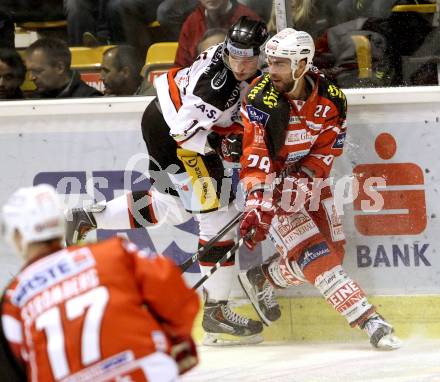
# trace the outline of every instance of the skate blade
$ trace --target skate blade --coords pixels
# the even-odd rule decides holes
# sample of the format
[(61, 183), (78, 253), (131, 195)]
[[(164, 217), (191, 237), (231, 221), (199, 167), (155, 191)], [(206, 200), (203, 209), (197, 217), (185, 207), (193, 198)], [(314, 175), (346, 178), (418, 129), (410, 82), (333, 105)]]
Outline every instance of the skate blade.
[(402, 341), (396, 336), (393, 334), (387, 334), (379, 340), (378, 345), (377, 343), (377, 348), (381, 350), (395, 350), (399, 349), (402, 345)]
[(204, 337), (202, 341), (202, 345), (207, 346), (232, 346), (249, 345), (253, 345), (261, 343), (264, 339), (261, 334), (257, 334), (249, 336), (234, 336), (226, 334), (220, 333), (205, 333)]
[(260, 308), (258, 302), (258, 300), (252, 291), (253, 288), (251, 284), (248, 280), (245, 273), (239, 273), (238, 278), (239, 281), (241, 286), (248, 298), (251, 303), (251, 304), (265, 326), (270, 326), (273, 322), (268, 319), (263, 313)]

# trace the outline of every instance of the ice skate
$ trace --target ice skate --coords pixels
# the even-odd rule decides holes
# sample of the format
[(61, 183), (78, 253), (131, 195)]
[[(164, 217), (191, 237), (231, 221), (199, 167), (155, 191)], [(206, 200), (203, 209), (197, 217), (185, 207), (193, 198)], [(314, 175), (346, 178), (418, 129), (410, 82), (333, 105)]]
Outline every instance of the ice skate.
[(96, 220), (93, 215), (93, 213), (101, 212), (105, 209), (105, 205), (96, 204), (88, 208), (76, 208), (66, 211), (65, 215), (66, 219), (66, 233), (65, 235), (66, 245), (71, 245), (75, 244), (84, 239), (87, 233), (92, 230), (97, 228)]
[(232, 311), (229, 306), (227, 301), (205, 302), (202, 326), (206, 333), (203, 341), (203, 345), (239, 345), (256, 344), (263, 341), (261, 334), (263, 327), (262, 323), (242, 316)]
[(281, 317), (281, 310), (275, 298), (273, 287), (266, 278), (263, 273), (262, 266), (258, 266), (251, 269), (244, 273), (240, 273), (238, 277), (241, 285), (256, 311), (264, 323), (268, 326)]
[(402, 341), (396, 336), (395, 336), (393, 327), (387, 322), (385, 320), (382, 316), (376, 314), (371, 317), (363, 324), (361, 328), (367, 333), (370, 339), (372, 346), (378, 349), (385, 350), (394, 350), (400, 348), (402, 345)]

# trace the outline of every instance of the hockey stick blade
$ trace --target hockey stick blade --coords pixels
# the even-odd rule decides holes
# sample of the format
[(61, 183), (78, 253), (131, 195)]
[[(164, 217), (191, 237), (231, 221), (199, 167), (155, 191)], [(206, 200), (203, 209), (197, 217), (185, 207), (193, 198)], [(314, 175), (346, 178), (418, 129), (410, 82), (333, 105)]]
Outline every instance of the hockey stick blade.
[(242, 215), (242, 212), (240, 212), (227, 224), (220, 230), (216, 236), (211, 239), (202, 247), (188, 259), (181, 264), (178, 265), (183, 273), (195, 263), (202, 257), (228, 232), (238, 223)]

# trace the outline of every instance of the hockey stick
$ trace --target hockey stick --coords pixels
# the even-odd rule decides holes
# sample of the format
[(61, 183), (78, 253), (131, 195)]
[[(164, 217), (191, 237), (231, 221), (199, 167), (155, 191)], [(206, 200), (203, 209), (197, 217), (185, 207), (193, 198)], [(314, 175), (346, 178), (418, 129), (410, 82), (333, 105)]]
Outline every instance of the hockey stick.
[(278, 32), (286, 28), (293, 28), (292, 17), (291, 2), (284, 0), (274, 0), (274, 4), (275, 16), (277, 31)]
[(221, 265), (223, 263), (230, 259), (235, 253), (238, 248), (242, 245), (245, 239), (243, 236), (218, 262), (197, 282), (193, 285), (192, 289), (195, 290), (199, 288)]
[(242, 215), (242, 212), (240, 212), (228, 223), (220, 230), (216, 236), (212, 238), (202, 247), (194, 254), (188, 259), (181, 264), (179, 264), (180, 270), (181, 268), (182, 273), (184, 272), (198, 260), (205, 255), (207, 251), (208, 251), (228, 232), (238, 223)]

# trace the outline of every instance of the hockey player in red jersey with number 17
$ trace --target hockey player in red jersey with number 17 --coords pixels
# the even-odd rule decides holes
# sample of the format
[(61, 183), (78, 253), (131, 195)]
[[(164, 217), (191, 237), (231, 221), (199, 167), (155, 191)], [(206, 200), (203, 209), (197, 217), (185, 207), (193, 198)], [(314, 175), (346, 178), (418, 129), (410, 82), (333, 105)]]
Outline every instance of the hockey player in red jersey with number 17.
[(245, 211), (240, 226), (240, 233), (244, 238), (254, 229), (254, 236), (244, 242), (252, 248), (269, 234), (279, 253), (263, 264), (239, 275), (240, 282), (264, 323), (268, 325), (280, 317), (281, 312), (274, 296), (274, 288), (285, 288), (305, 282), (313, 284), (321, 294), (348, 322), (353, 327), (358, 326), (367, 333), (373, 346), (382, 349), (395, 349), (400, 347), (400, 340), (394, 335), (392, 326), (378, 314), (356, 282), (342, 268), (344, 238), (341, 221), (337, 214), (330, 188), (327, 182), (334, 158), (341, 155), (346, 133), (346, 100), (342, 91), (323, 77), (311, 64), (314, 54), (314, 41), (308, 33), (287, 28), (275, 35), (265, 46), (269, 73), (255, 80), (243, 102), (242, 113), (244, 128), (241, 181), (246, 193)]
[(168, 258), (138, 250), (134, 244), (117, 237), (89, 246), (63, 248), (64, 216), (53, 188), (47, 184), (21, 189), (14, 193), (2, 210), (3, 230), (6, 239), (22, 254), (25, 264), (6, 289), (0, 304), (0, 381), (67, 381), (116, 380), (170, 382), (197, 364), (197, 352), (190, 333), (199, 307), (199, 301), (196, 293), (186, 285), (177, 266)]

